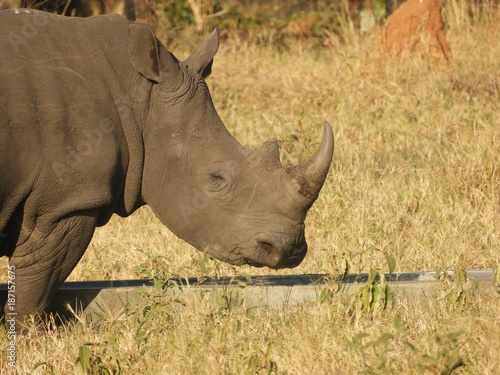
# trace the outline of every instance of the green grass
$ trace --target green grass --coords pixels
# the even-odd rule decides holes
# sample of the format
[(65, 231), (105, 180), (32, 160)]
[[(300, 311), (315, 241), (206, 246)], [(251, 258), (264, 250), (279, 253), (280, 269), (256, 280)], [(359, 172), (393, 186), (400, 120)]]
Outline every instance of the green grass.
[[(314, 273), (343, 273), (347, 264), (350, 272), (387, 271), (387, 255), (396, 259), (396, 271), (498, 269), (500, 248), (500, 97), (499, 87), (500, 57), (498, 10), (490, 6), (481, 18), (475, 7), (469, 13), (461, 1), (450, 1), (445, 9), (449, 43), (455, 58), (449, 63), (414, 57), (405, 60), (391, 59), (380, 54), (380, 30), (351, 44), (333, 48), (314, 48), (305, 41), (294, 41), (285, 51), (229, 39), (222, 44), (208, 82), (218, 111), (231, 133), (244, 145), (253, 149), (269, 138), (281, 140), (283, 164), (298, 163), (314, 151), (321, 138), (322, 124), (327, 119), (335, 130), (336, 148), (331, 171), (319, 198), (310, 211), (306, 223), (310, 253), (297, 269), (279, 271), (279, 274)], [(254, 308), (226, 299), (189, 304), (179, 313), (179, 301), (147, 299), (143, 306), (106, 319), (102, 324), (73, 323), (40, 336), (33, 331), (18, 340), (18, 374), (82, 373), (99, 374), (266, 374), (497, 374), (500, 367), (500, 302), (496, 292), (477, 293), (456, 285), (454, 291), (464, 291), (462, 300), (450, 291), (440, 298), (416, 301), (395, 299), (393, 304), (372, 311), (340, 291), (321, 301), (276, 309)], [(175, 276), (270, 274), (272, 270), (233, 267), (209, 259), (180, 240), (162, 226), (147, 207), (126, 219), (114, 218), (105, 227), (99, 228), (87, 252), (69, 280), (123, 279), (144, 277), (144, 269)], [(0, 368), (7, 367), (3, 350)], [(182, 59), (189, 51), (177, 53)]]

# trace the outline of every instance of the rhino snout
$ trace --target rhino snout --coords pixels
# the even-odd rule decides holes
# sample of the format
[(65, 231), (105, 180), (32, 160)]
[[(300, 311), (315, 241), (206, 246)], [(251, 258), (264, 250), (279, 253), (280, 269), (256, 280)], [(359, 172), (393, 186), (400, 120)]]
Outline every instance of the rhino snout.
[(266, 261), (263, 265), (273, 269), (276, 269), (277, 265), (279, 264), (283, 257), (282, 253), (281, 253), (272, 245), (270, 243), (258, 241), (258, 245), (264, 250)]
[(267, 267), (276, 270), (286, 268), (293, 268), (299, 265), (304, 258), (307, 251), (307, 245), (305, 241), (299, 244), (295, 244), (281, 247), (276, 246), (269, 242), (261, 241), (257, 241), (256, 252), (257, 257), (248, 258), (244, 259), (246, 263), (254, 267)]

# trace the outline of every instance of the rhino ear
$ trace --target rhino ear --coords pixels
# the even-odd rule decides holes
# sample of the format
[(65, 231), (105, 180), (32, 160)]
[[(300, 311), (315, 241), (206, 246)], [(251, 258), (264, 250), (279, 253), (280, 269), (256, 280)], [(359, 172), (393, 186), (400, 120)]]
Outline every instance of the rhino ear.
[(158, 41), (154, 33), (150, 27), (144, 24), (131, 22), (129, 25), (129, 41), (128, 46), (130, 59), (133, 66), (140, 74), (149, 80), (156, 82), (162, 82), (167, 74), (177, 72), (179, 68), (177, 59), (167, 51), (163, 45)]
[(147, 79), (158, 82), (160, 77), (160, 67), (157, 40), (153, 32), (149, 26), (138, 23), (129, 23), (129, 55), (132, 64), (137, 71)]
[(198, 72), (203, 78), (207, 78), (210, 74), (213, 61), (213, 57), (214, 57), (218, 49), (219, 45), (219, 37), (217, 29), (214, 29), (210, 36), (183, 62), (194, 70)]

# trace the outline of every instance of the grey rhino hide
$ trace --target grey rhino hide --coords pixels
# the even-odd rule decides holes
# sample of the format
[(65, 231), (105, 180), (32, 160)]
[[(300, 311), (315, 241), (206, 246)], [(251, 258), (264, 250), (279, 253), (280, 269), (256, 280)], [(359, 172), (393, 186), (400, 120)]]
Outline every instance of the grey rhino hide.
[(96, 226), (104, 225), (114, 213), (125, 217), (147, 203), (163, 223), (178, 236), (198, 249), (235, 265), (267, 266), (275, 269), (298, 266), (306, 254), (307, 246), (304, 236), (304, 221), (307, 211), (317, 197), (326, 177), (333, 153), (333, 133), (326, 122), (322, 142), (315, 154), (298, 166), (282, 168), (276, 142), (268, 142), (254, 151), (242, 147), (228, 132), (215, 111), (205, 80), (210, 73), (214, 56), (218, 48), (218, 36), (216, 30), (183, 63), (176, 59), (157, 39), (148, 26), (129, 22), (117, 15), (106, 15), (82, 19), (61, 17), (31, 10), (7, 10), (0, 13), (0, 255), (7, 256), (16, 273), (16, 310), (20, 316), (48, 311), (55, 292), (81, 258), (91, 239)]

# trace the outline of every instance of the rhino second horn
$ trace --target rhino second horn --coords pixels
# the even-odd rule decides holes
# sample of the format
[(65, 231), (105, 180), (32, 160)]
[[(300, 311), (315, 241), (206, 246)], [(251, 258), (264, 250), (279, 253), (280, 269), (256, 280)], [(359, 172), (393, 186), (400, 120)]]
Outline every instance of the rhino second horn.
[(249, 158), (250, 162), (260, 166), (261, 167), (269, 170), (274, 169), (279, 169), (282, 167), (279, 154), (279, 149), (278, 142), (275, 140), (265, 142), (262, 146), (257, 149), (250, 152)]
[(287, 168), (286, 170), (290, 177), (299, 184), (299, 193), (303, 196), (311, 200), (311, 204), (316, 199), (327, 176), (333, 155), (334, 149), (334, 139), (333, 132), (329, 123), (325, 121), (324, 126), (324, 131), (322, 141), (318, 149), (312, 156), (299, 165)]

